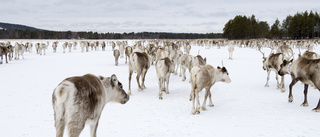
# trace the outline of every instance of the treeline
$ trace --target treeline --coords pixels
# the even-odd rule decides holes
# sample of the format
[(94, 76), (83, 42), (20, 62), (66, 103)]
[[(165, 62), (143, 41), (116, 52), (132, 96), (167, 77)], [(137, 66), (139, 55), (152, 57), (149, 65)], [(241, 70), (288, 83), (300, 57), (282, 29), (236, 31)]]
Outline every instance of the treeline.
[(320, 17), (317, 12), (313, 13), (312, 10), (309, 14), (306, 10), (304, 13), (297, 13), (293, 16), (290, 15), (285, 18), (282, 23), (277, 19), (274, 24), (270, 27), (267, 22), (263, 21), (258, 21), (253, 14), (251, 17), (242, 16), (238, 15), (233, 19), (229, 20), (225, 25), (223, 31), (223, 36), (230, 39), (240, 39), (263, 38), (287, 39), (302, 39), (315, 38), (319, 38), (320, 34)]
[(175, 33), (153, 32), (145, 32), (133, 33), (135, 32), (127, 33), (109, 33), (87, 32), (83, 32), (61, 31), (55, 31), (39, 30), (31, 31), (27, 29), (27, 30), (5, 29), (0, 29), (0, 38), (3, 39), (192, 39), (213, 38), (222, 38), (222, 33), (208, 33), (204, 34), (190, 33)]

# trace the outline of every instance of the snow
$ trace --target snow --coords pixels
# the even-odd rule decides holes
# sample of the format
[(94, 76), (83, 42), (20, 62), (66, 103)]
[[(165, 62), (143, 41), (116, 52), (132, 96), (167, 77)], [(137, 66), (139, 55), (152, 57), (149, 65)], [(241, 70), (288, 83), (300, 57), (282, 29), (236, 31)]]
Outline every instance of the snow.
[[(205, 49), (204, 47), (192, 46), (191, 55), (197, 55), (199, 50), (201, 55), (207, 58), (207, 63), (215, 67), (220, 66), (222, 60), (229, 73), (232, 80), (231, 84), (217, 83), (210, 89), (213, 96), (214, 107), (207, 106), (207, 110), (195, 115), (191, 115), (192, 102), (189, 101), (190, 90), (189, 75), (187, 71), (187, 80), (183, 82), (181, 77), (172, 74), (170, 78), (170, 94), (163, 94), (163, 100), (158, 100), (158, 83), (154, 65), (152, 65), (147, 73), (145, 83), (147, 88), (139, 93), (135, 78), (136, 74), (133, 74), (132, 83), (132, 96), (126, 104), (108, 103), (104, 109), (98, 127), (97, 136), (126, 137), (171, 137), (175, 136), (184, 137), (233, 136), (260, 137), (320, 137), (320, 113), (311, 111), (318, 104), (320, 93), (315, 89), (310, 87), (308, 95), (309, 107), (301, 107), (300, 105), (303, 101), (303, 84), (297, 83), (293, 88), (294, 101), (288, 104), (288, 86), (291, 81), (291, 77), (287, 75), (285, 79), (286, 92), (282, 93), (276, 87), (275, 72), (271, 73), (269, 87), (264, 87), (267, 74), (262, 68), (262, 54), (254, 49), (235, 47), (234, 60), (228, 60), (228, 54), (227, 47)], [(79, 46), (71, 52), (62, 53), (62, 41), (59, 44), (57, 53), (52, 53), (51, 42), (45, 56), (36, 55), (34, 48), (32, 53), (25, 53), (25, 59), (15, 60), (0, 65), (0, 82), (1, 86), (0, 107), (0, 135), (12, 137), (32, 137), (55, 136), (55, 132), (51, 99), (53, 90), (63, 79), (73, 76), (79, 76), (88, 73), (97, 75), (110, 76), (115, 73), (127, 92), (128, 88), (128, 66), (125, 62), (125, 58), (119, 58), (119, 66), (115, 66), (111, 46), (106, 47), (106, 51), (91, 51), (82, 53)], [(82, 137), (90, 136), (90, 130), (87, 125), (80, 135)], [(200, 101), (203, 102), (204, 90), (200, 94)], [(270, 49), (262, 49), (267, 53)], [(296, 57), (298, 51), (294, 49)], [(318, 46), (315, 51), (319, 50)]]

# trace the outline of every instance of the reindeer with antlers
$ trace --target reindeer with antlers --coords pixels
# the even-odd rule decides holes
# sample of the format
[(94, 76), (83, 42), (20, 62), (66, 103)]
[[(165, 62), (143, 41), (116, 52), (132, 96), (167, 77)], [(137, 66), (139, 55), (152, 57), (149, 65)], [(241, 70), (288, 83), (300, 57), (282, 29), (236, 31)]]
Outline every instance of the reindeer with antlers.
[[(259, 50), (262, 53), (263, 57), (263, 69), (266, 70), (267, 70), (267, 81), (265, 85), (265, 87), (269, 87), (270, 72), (273, 71), (275, 71), (276, 74), (277, 86), (278, 89), (281, 89), (281, 92), (285, 92), (284, 81), (284, 76), (281, 77), (281, 83), (279, 83), (278, 79), (278, 75), (281, 68), (281, 64), (285, 63), (283, 62), (288, 62), (288, 61), (285, 57), (284, 53), (272, 53), (267, 57), (265, 57), (265, 53), (262, 52), (260, 47)], [(289, 57), (290, 58), (294, 57), (293, 56)]]

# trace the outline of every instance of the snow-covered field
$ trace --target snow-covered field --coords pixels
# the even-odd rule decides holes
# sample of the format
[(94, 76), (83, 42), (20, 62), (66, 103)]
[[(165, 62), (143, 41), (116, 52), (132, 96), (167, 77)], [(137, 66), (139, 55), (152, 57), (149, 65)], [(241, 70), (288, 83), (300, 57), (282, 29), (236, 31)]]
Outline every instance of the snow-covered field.
[[(300, 105), (303, 101), (303, 85), (299, 83), (294, 86), (293, 91), (294, 101), (288, 104), (288, 86), (291, 81), (291, 77), (287, 75), (285, 79), (286, 92), (282, 93), (276, 87), (275, 73), (271, 72), (270, 87), (264, 87), (267, 74), (262, 68), (262, 57), (261, 53), (253, 49), (235, 47), (234, 60), (228, 60), (228, 54), (227, 47), (206, 49), (202, 47), (192, 46), (191, 55), (197, 55), (199, 49), (201, 55), (207, 58), (207, 63), (215, 66), (221, 66), (221, 60), (228, 70), (232, 80), (231, 84), (221, 83), (216, 83), (212, 88), (214, 107), (207, 107), (207, 111), (202, 111), (197, 115), (191, 115), (191, 103), (189, 99), (190, 90), (189, 77), (187, 72), (187, 79), (184, 83), (179, 76), (171, 75), (169, 88), (171, 94), (164, 94), (163, 100), (158, 100), (158, 83), (155, 69), (153, 64), (146, 75), (146, 90), (138, 92), (135, 78), (136, 74), (133, 75), (132, 84), (132, 96), (126, 104), (109, 103), (105, 107), (101, 117), (97, 133), (98, 137), (208, 137), (236, 136), (257, 137), (320, 137), (320, 113), (310, 111), (317, 106), (320, 95), (319, 91), (310, 87), (308, 97), (310, 107), (301, 107)], [(115, 66), (110, 45), (105, 51), (91, 51), (82, 54), (79, 47), (71, 52), (62, 53), (62, 41), (59, 44), (57, 53), (52, 53), (52, 40), (45, 56), (36, 55), (34, 48), (32, 53), (25, 53), (25, 59), (15, 60), (0, 65), (0, 135), (8, 137), (34, 137), (55, 136), (55, 132), (51, 96), (54, 88), (65, 78), (90, 73), (97, 75), (110, 76), (115, 73), (127, 92), (128, 88), (128, 66), (123, 58), (119, 58), (119, 66)], [(90, 136), (90, 128), (86, 126), (81, 135), (83, 137)], [(203, 102), (204, 90), (200, 96), (201, 103)], [(263, 49), (268, 55), (269, 49)], [(319, 51), (319, 45), (315, 51)]]

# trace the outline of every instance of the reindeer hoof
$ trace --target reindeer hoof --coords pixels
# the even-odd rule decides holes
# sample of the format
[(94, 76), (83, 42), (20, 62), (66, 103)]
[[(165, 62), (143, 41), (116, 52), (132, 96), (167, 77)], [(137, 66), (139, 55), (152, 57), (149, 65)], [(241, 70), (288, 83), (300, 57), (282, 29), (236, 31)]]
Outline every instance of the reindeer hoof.
[(196, 111), (193, 111), (191, 112), (193, 116), (194, 115), (196, 114)]
[(301, 106), (306, 107), (308, 107), (308, 103), (302, 103)]
[(320, 109), (318, 108), (319, 109), (315, 108), (311, 111), (318, 112), (320, 112)]
[(288, 102), (292, 103), (293, 102), (293, 98), (291, 97), (289, 97)]
[[(202, 110), (207, 110), (206, 107), (201, 107)], [(200, 112), (199, 111), (199, 113), (200, 113)]]
[(164, 97), (159, 97), (159, 100), (162, 100), (163, 98)]
[(214, 107), (214, 105), (212, 104), (210, 105), (208, 106), (210, 107)]
[(196, 111), (196, 114), (200, 114), (200, 111)]

